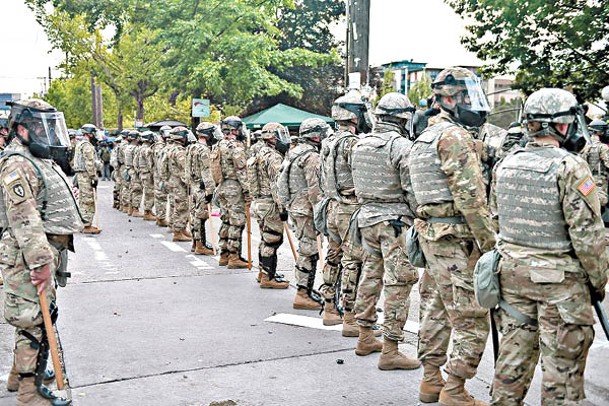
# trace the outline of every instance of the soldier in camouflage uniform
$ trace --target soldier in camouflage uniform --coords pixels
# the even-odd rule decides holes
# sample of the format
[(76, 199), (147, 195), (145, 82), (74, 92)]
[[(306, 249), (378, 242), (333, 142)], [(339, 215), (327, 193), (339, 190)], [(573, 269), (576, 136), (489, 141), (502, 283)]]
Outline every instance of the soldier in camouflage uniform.
[(96, 134), (97, 128), (91, 124), (86, 124), (81, 129), (84, 138), (76, 144), (72, 166), (75, 171), (79, 190), (79, 207), (85, 221), (85, 228), (81, 231), (86, 234), (99, 234), (102, 230), (92, 225), (92, 223), (96, 211), (95, 192), (98, 183), (97, 174), (97, 170), (95, 162), (97, 155), (93, 143), (97, 144)]
[[(8, 380), (7, 390), (12, 391), (18, 390), (16, 404), (20, 406), (67, 405), (71, 402), (57, 398), (41, 383), (51, 377), (45, 372), (48, 354), (48, 342), (44, 328), (38, 294), (45, 294), (52, 314), (56, 314), (55, 296), (56, 270), (65, 270), (68, 249), (73, 249), (73, 234), (82, 229), (83, 224), (76, 200), (72, 193), (71, 183), (57, 164), (50, 158), (65, 154), (66, 160), (69, 141), (63, 117), (52, 106), (41, 100), (30, 99), (11, 103), (10, 126), (13, 139), (0, 162), (1, 191), (0, 208), (0, 227), (5, 229), (0, 238), (0, 270), (5, 281), (4, 314), (6, 321), (16, 329), (13, 367)], [(66, 279), (64, 274), (58, 281)]]
[(120, 167), (118, 157), (119, 152), (122, 141), (122, 136), (118, 136), (115, 140), (110, 156), (110, 164), (113, 169), (111, 174), (111, 178), (114, 182), (113, 193), (113, 208), (118, 209), (120, 208), (120, 190), (119, 186), (120, 178), (121, 177), (117, 175), (120, 173)]
[[(355, 193), (351, 171), (351, 151), (358, 139), (358, 123), (364, 120), (363, 113), (368, 110), (359, 91), (354, 90), (336, 99), (332, 107), (332, 116), (339, 126), (338, 132), (322, 140), (320, 158), (320, 184), (322, 193), (327, 202), (325, 213), (326, 217), (326, 229), (328, 237), (328, 249), (323, 270), (323, 284), (319, 287), (325, 301), (322, 316), (324, 325), (343, 324), (343, 335), (357, 337), (359, 333), (354, 317), (353, 311), (357, 287), (361, 271), (363, 253), (360, 245), (349, 238), (349, 227), (351, 216), (359, 207)], [(342, 296), (344, 315), (344, 323), (341, 318), (335, 300), (337, 285), (341, 282), (338, 278), (342, 278)]]
[[(408, 159), (412, 143), (408, 138), (414, 133), (412, 117), (415, 109), (407, 96), (397, 93), (389, 93), (381, 98), (374, 112), (378, 120), (372, 133), (359, 141), (354, 147), (351, 160), (355, 193), (361, 206), (356, 219), (365, 252), (362, 279), (359, 286), (355, 308), (355, 317), (359, 326), (359, 339), (355, 350), (357, 355), (367, 355), (374, 352), (382, 351), (378, 365), (380, 370), (415, 369), (420, 366), (420, 362), (399, 352), (398, 345), (404, 338), (403, 329), (408, 318), (410, 293), (414, 284), (418, 281), (418, 272), (409, 262), (406, 255), (405, 238), (407, 227), (412, 226), (414, 214), (410, 206), (413, 196), (406, 191), (409, 180)], [(384, 321), (382, 327), (384, 338), (383, 344), (376, 340), (371, 329), (377, 319), (376, 308), (382, 290), (384, 290)]]
[(194, 244), (193, 251), (196, 255), (213, 255), (213, 250), (210, 244), (207, 243), (205, 224), (209, 218), (210, 214), (208, 210), (208, 206), (212, 199), (215, 188), (215, 184), (212, 178), (210, 170), (210, 150), (209, 143), (212, 138), (221, 138), (221, 133), (218, 127), (208, 122), (202, 122), (196, 127), (197, 142), (192, 144), (187, 148), (186, 167), (187, 175), (190, 180), (191, 200), (191, 206), (190, 213), (192, 228), (192, 232)]
[(129, 144), (128, 135), (130, 131), (125, 129), (121, 131), (122, 142), (117, 146), (117, 153), (118, 169), (115, 170), (115, 178), (117, 183), (116, 186), (118, 191), (119, 203), (119, 210), (127, 214), (129, 206), (124, 204), (125, 199), (124, 194), (127, 189), (129, 188), (125, 188), (127, 181), (125, 177), (126, 176), (125, 159), (125, 151)]
[(131, 204), (131, 193), (130, 184), (133, 171), (133, 161), (135, 148), (138, 142), (139, 132), (132, 130), (128, 131), (126, 140), (127, 144), (123, 147), (119, 153), (119, 161), (121, 156), (123, 157), (122, 174), (123, 181), (121, 191), (121, 204), (123, 212), (131, 215), (133, 211)]
[(156, 219), (152, 212), (154, 204), (154, 183), (152, 171), (153, 171), (154, 159), (151, 147), (154, 140), (154, 135), (152, 131), (146, 131), (141, 134), (142, 144), (138, 152), (136, 161), (138, 168), (139, 178), (141, 179), (144, 210), (143, 220), (148, 221), (155, 221)]
[(137, 140), (133, 143), (134, 147), (132, 151), (133, 157), (131, 170), (129, 170), (130, 210), (127, 215), (135, 217), (143, 217), (143, 213), (140, 210), (143, 193), (143, 188), (142, 181), (140, 177), (140, 153), (142, 145), (141, 144), (141, 134), (136, 129), (129, 133)]
[(260, 139), (256, 145), (260, 145), (249, 159), (247, 165), (250, 194), (255, 204), (254, 213), (258, 222), (261, 236), (259, 248), (259, 261), (260, 271), (258, 277), (261, 288), (282, 289), (287, 289), (290, 283), (277, 273), (277, 251), (283, 242), (283, 222), (288, 220), (288, 213), (280, 204), (276, 188), (276, 179), (282, 164), (283, 158), (289, 147), (289, 134), (288, 129), (276, 122), (266, 123), (262, 130)]
[(299, 137), (295, 146), (289, 150), (282, 170), (288, 174), (286, 181), (282, 184), (278, 182), (278, 188), (287, 189), (288, 201), (281, 203), (286, 206), (293, 221), (293, 227), (298, 243), (298, 257), (295, 267), (297, 293), (293, 303), (295, 309), (317, 310), (321, 308), (323, 301), (313, 289), (319, 253), (317, 246), (318, 231), (314, 228), (313, 217), (313, 209), (320, 200), (319, 178), (320, 164), (319, 152), (321, 140), (329, 130), (329, 126), (322, 119), (314, 118), (307, 118), (301, 124), (299, 130)]
[[(414, 225), (419, 234), (419, 242), (427, 262), (420, 284), (420, 322), (418, 356), (424, 367), (424, 376), (420, 388), (420, 400), (424, 402), (439, 402), (444, 405), (483, 405), (484, 403), (473, 399), (464, 388), (465, 380), (474, 377), (487, 341), (489, 329), (489, 317), (487, 309), (480, 307), (475, 300), (473, 288), (473, 268), (481, 253), (491, 250), (496, 242), (492, 229), (480, 159), (475, 150), (473, 137), (465, 127), (472, 128), (481, 126), (490, 109), (476, 76), (467, 69), (455, 67), (443, 70), (431, 85), (441, 112), (436, 123), (427, 128), (415, 141), (411, 151), (410, 164), (410, 175), (417, 206)], [(439, 368), (446, 363), (448, 379), (444, 382)], [(452, 331), (452, 350), (447, 362), (447, 353)]]
[(587, 355), (594, 336), (591, 297), (603, 298), (607, 281), (604, 230), (597, 191), (592, 174), (586, 162), (575, 154), (585, 141), (581, 134), (584, 124), (583, 111), (572, 94), (564, 90), (544, 88), (530, 95), (524, 106), (524, 118), (531, 141), (525, 147), (507, 156), (495, 170), (491, 195), (491, 208), (498, 221), (499, 230), (497, 248), (501, 255), (499, 267), (502, 298), (528, 321), (521, 322), (501, 306), (498, 311), (502, 337), (493, 383), (492, 405), (523, 405), (540, 353), (543, 368), (541, 405), (578, 404), (584, 399), (584, 373)]
[[(159, 129), (159, 137), (152, 147), (154, 155), (154, 167), (155, 203), (156, 224), (161, 227), (166, 227), (170, 224), (167, 221), (167, 207), (169, 203), (169, 214), (173, 209), (173, 198), (170, 196), (167, 183), (169, 179), (165, 177), (169, 174), (166, 158), (167, 152), (170, 145), (168, 141), (171, 129), (169, 126), (164, 126)], [(162, 169), (165, 162), (165, 170)]]
[(168, 152), (167, 158), (169, 173), (169, 183), (171, 192), (174, 198), (173, 212), (171, 214), (172, 221), (173, 241), (192, 241), (192, 236), (186, 229), (188, 221), (189, 212), (188, 201), (188, 181), (185, 168), (186, 153), (185, 146), (187, 142), (189, 132), (187, 128), (182, 126), (174, 127), (170, 132), (170, 138), (175, 144)]
[(246, 170), (247, 156), (243, 142), (246, 138), (243, 122), (237, 116), (229, 116), (221, 122), (221, 128), (225, 138), (212, 148), (212, 155), (215, 165), (219, 164), (222, 178), (217, 189), (218, 202), (222, 211), (222, 224), (219, 231), (219, 243), (221, 250), (219, 265), (223, 266), (228, 265), (229, 269), (247, 268), (248, 262), (241, 257), (242, 239), (242, 234), (246, 224), (246, 216), (245, 211), (251, 201), (247, 185), (247, 174)]
[(601, 120), (594, 120), (589, 124), (589, 129), (592, 139), (592, 143), (587, 145), (581, 152), (580, 155), (588, 164), (593, 176), (600, 202), (601, 207), (601, 211), (604, 211), (608, 201), (607, 193), (609, 173), (609, 146), (601, 142), (600, 137), (604, 137), (606, 133), (608, 124)]

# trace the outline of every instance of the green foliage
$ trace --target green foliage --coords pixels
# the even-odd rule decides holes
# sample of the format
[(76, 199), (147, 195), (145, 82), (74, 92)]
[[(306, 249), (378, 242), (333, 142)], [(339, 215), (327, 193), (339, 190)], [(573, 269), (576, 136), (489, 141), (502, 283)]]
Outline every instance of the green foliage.
[(514, 99), (507, 103), (503, 98), (500, 103), (496, 103), (493, 109), (488, 118), (488, 122), (502, 128), (507, 129), (512, 122), (519, 121), (520, 116), (520, 112), (522, 105), (522, 99)]
[(431, 80), (429, 76), (424, 72), (423, 73), (421, 79), (414, 84), (408, 92), (408, 96), (411, 102), (416, 106), (418, 106), (420, 100), (426, 100), (432, 95), (431, 84)]
[(541, 87), (568, 87), (581, 99), (595, 99), (599, 97), (602, 85), (609, 82), (609, 30), (606, 25), (609, 20), (609, 2), (598, 0), (562, 0), (556, 1), (526, 0), (499, 1), (495, 0), (445, 0), (458, 14), (472, 22), (467, 28), (469, 32), (462, 40), (467, 49), (476, 53), (479, 58), (488, 62), (483, 71), (487, 75), (493, 74), (516, 73), (516, 85), (528, 95)]
[(92, 117), (91, 102), (91, 94), (90, 79), (86, 77), (76, 77), (67, 79), (56, 79), (52, 82), (44, 99), (59, 110), (63, 111), (66, 121), (67, 127), (77, 129), (84, 124), (90, 122)]

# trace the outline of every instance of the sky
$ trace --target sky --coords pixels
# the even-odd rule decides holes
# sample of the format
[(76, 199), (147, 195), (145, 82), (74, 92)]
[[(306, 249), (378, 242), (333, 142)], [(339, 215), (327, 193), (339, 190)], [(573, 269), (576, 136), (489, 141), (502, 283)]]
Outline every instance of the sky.
[[(371, 0), (369, 61), (372, 66), (411, 58), (416, 62), (427, 62), (430, 66), (439, 67), (453, 65), (477, 65), (482, 64), (474, 55), (466, 51), (460, 43), (460, 37), (465, 31), (463, 22), (443, 0)], [(20, 93), (28, 95), (34, 92), (41, 92), (45, 86), (43, 77), (48, 77), (48, 68), (52, 67), (52, 77), (59, 77), (61, 73), (54, 68), (62, 61), (62, 54), (57, 51), (50, 53), (51, 48), (43, 29), (36, 23), (34, 15), (25, 5), (23, 0), (1, 0), (3, 21), (0, 25), (0, 32), (3, 60), (0, 64), (0, 93)]]

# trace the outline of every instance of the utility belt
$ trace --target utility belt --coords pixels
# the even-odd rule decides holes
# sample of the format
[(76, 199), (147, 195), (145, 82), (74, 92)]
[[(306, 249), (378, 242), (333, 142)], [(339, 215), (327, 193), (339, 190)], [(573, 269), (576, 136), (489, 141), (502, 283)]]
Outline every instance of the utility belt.
[(449, 217), (430, 217), (423, 220), (429, 223), (455, 224), (466, 224), (466, 219), (462, 216), (453, 216)]

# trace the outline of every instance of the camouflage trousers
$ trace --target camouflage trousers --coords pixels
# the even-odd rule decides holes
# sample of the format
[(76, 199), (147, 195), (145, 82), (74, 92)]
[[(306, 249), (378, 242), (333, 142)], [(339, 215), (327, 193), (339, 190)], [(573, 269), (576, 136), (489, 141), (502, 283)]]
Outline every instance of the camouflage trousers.
[(403, 341), (404, 337), (403, 329), (408, 318), (410, 302), (409, 298), (412, 287), (418, 281), (418, 271), (409, 263), (405, 248), (405, 231), (396, 237), (394, 229), (386, 220), (371, 226), (360, 228), (362, 243), (365, 251), (362, 272), (362, 278), (358, 288), (355, 310), (355, 317), (359, 325), (371, 328), (377, 321), (376, 308), (382, 289), (385, 297), (384, 306), (384, 321), (381, 327), (385, 338), (395, 341)]
[(297, 286), (305, 288), (313, 288), (316, 269), (319, 258), (319, 254), (317, 246), (317, 237), (318, 233), (314, 226), (312, 216), (308, 216), (299, 214), (291, 213), (291, 217), (293, 221), (292, 229), (298, 241), (298, 246), (297, 250), (298, 258), (295, 265), (295, 278)]
[(123, 166), (121, 170), (123, 172), (119, 175), (122, 177), (120, 193), (121, 204), (122, 206), (131, 207), (131, 200), (130, 181), (129, 174), (131, 170), (124, 166)]
[[(474, 240), (448, 239), (444, 238), (437, 241), (429, 241), (419, 237), (419, 241), (427, 262), (427, 266), (419, 284), (420, 300), (420, 320), (418, 356), (422, 363), (440, 367), (446, 363), (446, 373), (464, 379), (470, 379), (475, 376), (479, 364), (488, 338), (490, 320), (488, 310), (479, 306), (475, 299), (473, 287), (473, 270), (480, 253)], [(447, 353), (452, 330), (452, 350), (447, 363)]]
[(119, 166), (119, 168), (114, 170), (113, 171), (111, 176), (114, 181), (114, 183), (113, 194), (115, 203), (120, 204), (120, 199), (122, 183), (123, 180), (120, 174), (122, 170)]
[(209, 214), (207, 204), (205, 201), (205, 191), (198, 188), (198, 184), (191, 186), (190, 205), (190, 215), (193, 239), (195, 240), (206, 241), (205, 234), (204, 224), (207, 219), (209, 219)]
[(170, 215), (172, 230), (176, 232), (185, 230), (187, 226), (189, 215), (189, 205), (187, 185), (178, 177), (171, 177), (169, 182), (171, 193), (173, 196), (173, 209)]
[(274, 257), (278, 249), (283, 244), (283, 223), (279, 216), (279, 208), (271, 197), (266, 199), (256, 199), (254, 207), (254, 214), (257, 220), (259, 226), (261, 237), (259, 248), (259, 256), (264, 257)]
[[(541, 405), (554, 405), (577, 404), (585, 398), (584, 387), (584, 373), (588, 352), (594, 338), (594, 320), (590, 303), (590, 296), (584, 272), (565, 272), (563, 281), (556, 283), (536, 283), (531, 280), (531, 268), (504, 258), (499, 264), (502, 298), (525, 315), (537, 321), (538, 325), (521, 324), (501, 308), (496, 315), (502, 335), (499, 356), (496, 364), (493, 384), (492, 405), (522, 405), (529, 388), (540, 353), (543, 371)], [(555, 270), (540, 269), (544, 273), (559, 272)]]
[[(28, 335), (39, 341), (43, 338), (43, 318), (36, 289), (30, 280), (30, 271), (24, 262), (22, 253), (19, 249), (16, 240), (5, 233), (5, 237), (0, 242), (0, 250), (3, 254), (0, 258), (0, 269), (5, 286), (4, 309), (4, 317), (9, 324), (16, 328), (14, 354), (14, 364), (17, 372), (22, 374), (35, 372), (37, 363), (38, 349), (32, 347), (32, 342)], [(58, 265), (59, 253), (55, 248), (51, 246), (54, 256), (54, 261), (50, 265), (53, 275), (51, 280), (47, 285), (47, 301), (50, 305), (55, 301), (54, 272)]]
[(173, 207), (173, 199), (169, 199), (168, 188), (167, 184), (159, 179), (155, 178), (154, 180), (155, 184), (154, 197), (155, 214), (157, 218), (162, 220), (166, 220), (167, 216), (167, 208), (168, 202), (170, 205), (170, 214)]
[(150, 173), (146, 172), (147, 173), (140, 173), (140, 177), (142, 186), (142, 191), (144, 206), (144, 211), (151, 211), (154, 205), (154, 184), (152, 176)]
[(222, 223), (219, 232), (219, 245), (222, 251), (225, 252), (241, 254), (242, 240), (242, 233), (246, 223), (246, 211), (245, 199), (241, 185), (237, 180), (227, 179), (222, 182), (218, 187), (217, 192), (217, 199), (222, 211)]
[(142, 183), (139, 177), (139, 173), (138, 173), (133, 169), (129, 170), (130, 178), (129, 186), (130, 194), (130, 206), (135, 208), (139, 211), (141, 205), (143, 192)]
[(78, 184), (79, 194), (78, 202), (80, 211), (84, 220), (84, 226), (91, 226), (95, 213), (95, 194), (89, 175), (85, 172), (77, 172), (76, 175)]
[(357, 205), (344, 204), (330, 199), (327, 208), (327, 227), (329, 234), (326, 261), (323, 270), (323, 283), (320, 287), (320, 291), (327, 302), (335, 297), (339, 276), (341, 280), (341, 304), (346, 311), (353, 311), (355, 303), (358, 282), (361, 274), (363, 251), (362, 247), (351, 240), (349, 236), (349, 227), (352, 214), (358, 209)]

